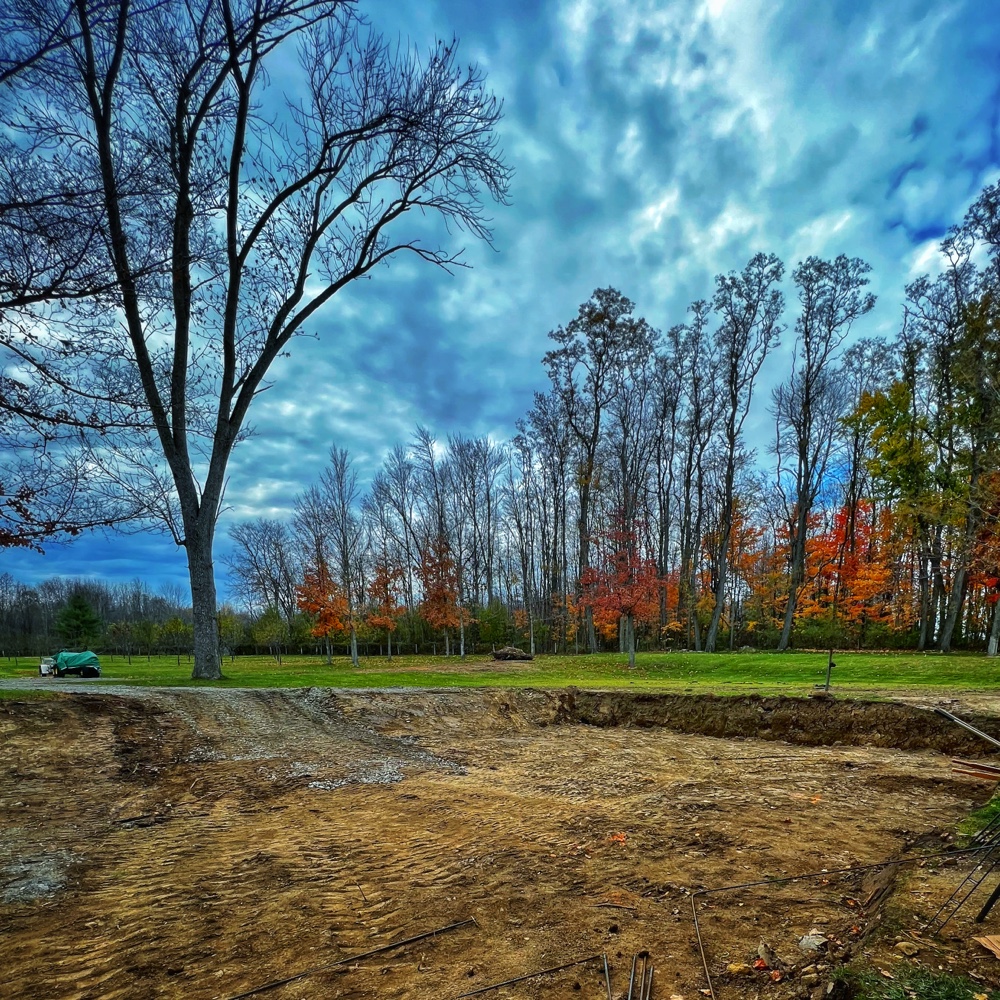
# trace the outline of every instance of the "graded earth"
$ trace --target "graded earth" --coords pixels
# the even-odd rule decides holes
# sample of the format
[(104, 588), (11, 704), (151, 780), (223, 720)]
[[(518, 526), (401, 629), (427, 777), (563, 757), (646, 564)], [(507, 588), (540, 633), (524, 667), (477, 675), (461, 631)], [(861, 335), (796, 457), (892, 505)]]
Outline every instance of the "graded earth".
[[(607, 956), (614, 998), (626, 997), (633, 955), (648, 951), (656, 1000), (696, 1000), (708, 989), (692, 916), (692, 893), (758, 880), (766, 885), (695, 896), (702, 942), (718, 998), (837, 996), (834, 969), (846, 956), (866, 954), (887, 972), (910, 960), (975, 975), (987, 993), (1000, 983), (999, 962), (972, 939), (1000, 932), (1000, 908), (977, 926), (978, 895), (934, 939), (919, 932), (972, 865), (950, 858), (843, 876), (832, 871), (954, 848), (956, 824), (990, 797), (993, 784), (951, 773), (951, 756), (988, 757), (984, 742), (919, 706), (891, 703), (523, 691), (289, 691), (136, 689), (128, 694), (63, 692), (51, 697), (0, 700), (0, 930), (4, 959), (2, 997), (48, 1000), (179, 998), (448, 998), (592, 956)], [(481, 994), (502, 999), (607, 998), (603, 957)], [(968, 718), (995, 735), (1000, 724), (984, 709)], [(829, 873), (789, 884), (772, 880), (825, 870)]]

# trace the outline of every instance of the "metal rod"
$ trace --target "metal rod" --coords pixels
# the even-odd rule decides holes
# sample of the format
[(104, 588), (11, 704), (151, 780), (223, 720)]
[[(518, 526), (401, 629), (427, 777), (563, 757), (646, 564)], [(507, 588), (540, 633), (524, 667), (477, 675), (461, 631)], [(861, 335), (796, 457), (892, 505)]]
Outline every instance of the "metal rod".
[(605, 982), (607, 994), (607, 1000), (613, 1000), (612, 989), (610, 977), (610, 972), (606, 953), (602, 954)]
[(998, 883), (979, 913), (975, 918), (974, 923), (982, 923), (986, 918), (1000, 897), (1000, 883)]
[(952, 763), (953, 767), (960, 767), (1000, 774), (1000, 767), (981, 761), (969, 760), (958, 758), (953, 758)]
[(588, 957), (531, 973), (479, 988), (459, 995), (453, 1000), (461, 1000), (500, 988), (504, 986), (515, 984), (530, 979), (553, 973), (601, 959), (606, 960), (606, 955), (596, 954)]
[[(956, 898), (964, 887), (969, 883), (973, 883), (963, 898), (955, 904), (950, 914), (940, 925), (935, 928), (934, 932), (938, 934), (957, 913), (1000, 861), (1000, 857), (990, 857), (999, 845), (1000, 835), (996, 834), (982, 847), (992, 849), (980, 858), (975, 866), (957, 886), (949, 897), (939, 908), (928, 922), (925, 928), (933, 928), (941, 915), (945, 910)], [(977, 880), (974, 875), (982, 869), (982, 873)]]
[[(650, 959), (649, 951), (644, 950), (634, 954), (633, 959), (627, 1000), (648, 1000), (651, 996), (651, 985), (653, 968)], [(638, 982), (638, 994), (634, 993), (635, 983)]]
[(983, 844), (994, 839), (997, 832), (1000, 827), (1000, 813), (998, 813), (981, 828), (971, 839), (970, 846), (974, 845)]
[(453, 930), (472, 924), (478, 926), (475, 918), (469, 918), (437, 929), (419, 934), (406, 939), (382, 946), (366, 952), (338, 960), (334, 962), (319, 966), (280, 980), (273, 981), (249, 991), (230, 997), (229, 1000), (241, 1000), (250, 997), (327, 970), (398, 948)]
[(932, 710), (937, 714), (948, 719), (992, 744), (1000, 749), (1000, 741), (992, 737), (944, 709), (937, 707)]
[(766, 879), (693, 891), (691, 898), (692, 913), (696, 939), (709, 994), (711, 1000), (718, 1000), (709, 970), (707, 956), (701, 934), (698, 918), (696, 900), (700, 896), (763, 886), (787, 883), (802, 880), (837, 875), (863, 872), (895, 865), (911, 864), (939, 858), (963, 856), (992, 849), (992, 845), (988, 845), (899, 859), (891, 859), (867, 865), (836, 869), (829, 869), (776, 879)]
[(1000, 770), (988, 769), (990, 770), (980, 769), (974, 769), (953, 766), (952, 773), (975, 778), (982, 781), (1000, 781)]
[[(932, 927), (943, 910), (958, 894), (962, 887), (972, 881), (973, 883), (966, 894), (959, 902), (955, 904), (949, 916), (936, 927), (934, 932), (939, 934), (964, 905), (996, 867), (1000, 862), (1000, 858), (994, 858), (989, 864), (985, 863), (989, 860), (988, 857), (982, 860), (959, 885), (948, 900), (935, 915), (927, 926)], [(972, 878), (980, 868), (985, 868), (978, 879)]]

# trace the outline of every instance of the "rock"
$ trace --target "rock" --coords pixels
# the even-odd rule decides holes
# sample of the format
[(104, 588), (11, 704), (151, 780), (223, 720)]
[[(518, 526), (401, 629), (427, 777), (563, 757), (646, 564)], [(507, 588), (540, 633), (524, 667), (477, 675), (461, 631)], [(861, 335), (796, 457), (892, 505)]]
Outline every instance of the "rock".
[(906, 941), (900, 941), (894, 945), (894, 950), (908, 957), (914, 957), (919, 953), (920, 949), (916, 944)]
[(735, 962), (727, 965), (727, 973), (734, 975), (752, 975), (754, 971), (751, 965), (743, 962)]
[(507, 646), (498, 650), (494, 650), (492, 655), (495, 660), (507, 661), (510, 660), (519, 660), (528, 661), (533, 660), (532, 654), (528, 653), (516, 647)]

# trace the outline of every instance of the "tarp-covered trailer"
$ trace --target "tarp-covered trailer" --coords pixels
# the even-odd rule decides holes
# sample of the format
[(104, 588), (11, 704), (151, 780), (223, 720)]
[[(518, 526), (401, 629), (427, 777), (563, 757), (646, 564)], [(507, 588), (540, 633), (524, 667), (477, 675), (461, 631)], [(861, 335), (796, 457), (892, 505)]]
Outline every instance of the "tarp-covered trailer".
[(92, 651), (76, 652), (61, 651), (53, 657), (44, 659), (40, 666), (40, 673), (54, 675), (58, 677), (70, 676), (89, 677), (97, 677), (101, 676), (99, 657)]

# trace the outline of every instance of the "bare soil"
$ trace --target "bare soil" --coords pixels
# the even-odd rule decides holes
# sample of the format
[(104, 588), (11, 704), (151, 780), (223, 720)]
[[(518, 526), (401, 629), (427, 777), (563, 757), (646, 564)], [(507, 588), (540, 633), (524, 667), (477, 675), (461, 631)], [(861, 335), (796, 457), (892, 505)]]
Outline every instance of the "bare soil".
[[(1000, 963), (971, 939), (1000, 932), (1000, 907), (980, 926), (971, 922), (994, 883), (989, 879), (938, 938), (918, 938), (912, 957), (898, 951), (947, 898), (971, 865), (953, 858), (841, 877), (834, 870), (953, 847), (955, 825), (992, 793), (993, 785), (951, 773), (950, 755), (985, 756), (985, 743), (925, 709), (898, 703), (636, 695), (574, 691), (249, 691), (139, 689), (125, 694), (67, 693), (53, 699), (0, 701), (0, 996), (15, 998), (231, 998), (303, 972), (308, 974), (258, 995), (276, 998), (448, 998), (595, 954), (607, 956), (615, 1000), (627, 996), (633, 954), (649, 951), (656, 1000), (696, 1000), (707, 988), (692, 917), (692, 894), (750, 881), (767, 885), (695, 895), (702, 939), (717, 998), (842, 996), (832, 973), (847, 958), (863, 951), (890, 975), (910, 961), (977, 975), (987, 996), (1000, 984)], [(607, 998), (602, 961), (592, 961), (483, 994), (489, 998)], [(351, 958), (471, 918), (473, 922), (354, 962)], [(973, 722), (1000, 734), (991, 705), (979, 703)], [(772, 880), (823, 870), (828, 874), (788, 884)], [(816, 953), (799, 945), (811, 933), (823, 942)], [(762, 949), (769, 968), (752, 968)]]

